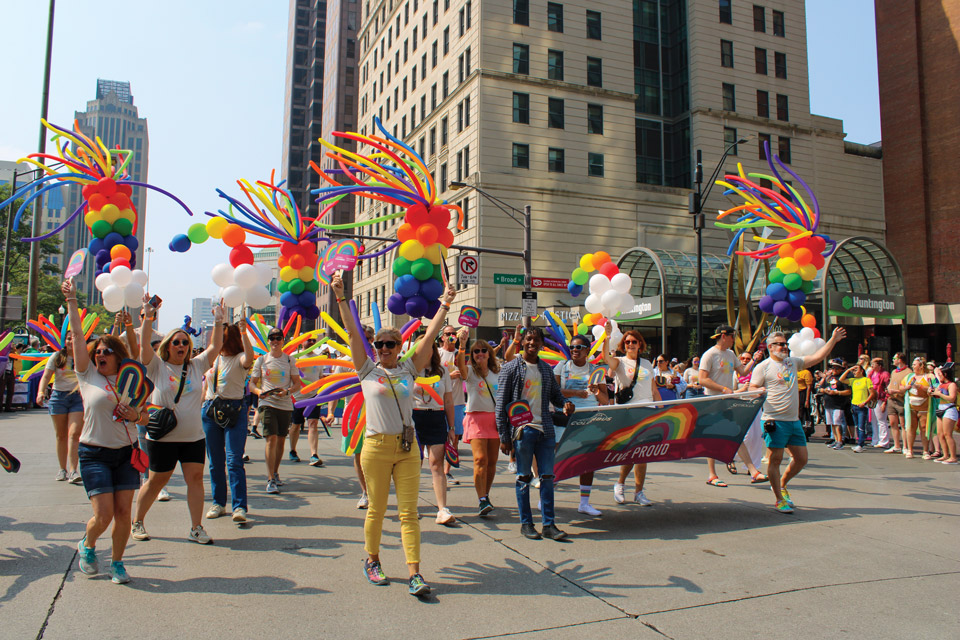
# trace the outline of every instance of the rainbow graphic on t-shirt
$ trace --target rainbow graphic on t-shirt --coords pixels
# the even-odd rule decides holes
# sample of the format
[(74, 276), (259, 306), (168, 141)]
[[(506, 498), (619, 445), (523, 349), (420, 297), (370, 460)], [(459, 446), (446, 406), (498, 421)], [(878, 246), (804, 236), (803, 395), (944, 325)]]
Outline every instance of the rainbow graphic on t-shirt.
[(697, 412), (692, 405), (677, 405), (666, 409), (635, 424), (620, 429), (607, 436), (597, 449), (601, 451), (621, 451), (629, 449), (642, 442), (661, 442), (686, 439), (692, 434), (697, 418)]
[(591, 373), (588, 384), (592, 386), (593, 385), (602, 385), (604, 382), (606, 372), (602, 367), (598, 367)]

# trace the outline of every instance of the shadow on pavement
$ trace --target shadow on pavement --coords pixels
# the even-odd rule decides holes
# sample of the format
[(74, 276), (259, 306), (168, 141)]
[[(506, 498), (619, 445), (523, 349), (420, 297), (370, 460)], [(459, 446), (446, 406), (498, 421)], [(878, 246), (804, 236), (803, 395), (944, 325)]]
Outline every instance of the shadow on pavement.
[(127, 588), (154, 593), (216, 593), (232, 595), (321, 595), (331, 592), (313, 587), (300, 587), (292, 580), (271, 576), (256, 576), (237, 578), (212, 577), (204, 578), (193, 578), (179, 581), (136, 576)]

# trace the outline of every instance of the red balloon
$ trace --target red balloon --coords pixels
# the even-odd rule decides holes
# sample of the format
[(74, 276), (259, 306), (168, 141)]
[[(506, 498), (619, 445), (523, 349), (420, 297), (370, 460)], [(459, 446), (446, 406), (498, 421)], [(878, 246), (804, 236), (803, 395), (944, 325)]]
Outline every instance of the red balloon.
[(129, 198), (132, 194), (133, 187), (130, 184), (120, 183), (116, 185), (117, 192), (122, 193)]
[(298, 245), (298, 251), (301, 255), (305, 255), (315, 253), (315, 244), (309, 240), (301, 240)]
[(451, 217), (450, 210), (444, 206), (437, 205), (430, 208), (429, 213), (430, 222), (439, 229), (446, 228), (449, 224)]
[(110, 266), (111, 271), (119, 266), (124, 266), (128, 268), (131, 268), (130, 262), (128, 260), (121, 258), (116, 258), (111, 261)]
[(89, 184), (84, 186), (82, 190), (82, 196), (85, 200), (89, 200), (89, 199), (93, 194), (98, 193), (98, 185), (94, 184)]
[(825, 259), (821, 253), (814, 253), (811, 260), (810, 264), (814, 265), (818, 270), (822, 269), (825, 264)]
[(430, 222), (428, 213), (426, 207), (420, 204), (416, 204), (409, 207), (407, 210), (404, 220), (416, 227)]
[(821, 337), (821, 333), (820, 333), (819, 329), (815, 328), (811, 328), (813, 329), (814, 338), (816, 339)]
[(316, 253), (312, 253), (304, 256), (305, 265), (313, 270), (316, 266), (319, 257)]
[(122, 193), (118, 191), (111, 196), (107, 199), (110, 204), (114, 204), (120, 211), (130, 208), (131, 203), (129, 197)]
[(290, 242), (283, 242), (281, 245), (281, 255), (289, 258), (299, 252), (298, 244)]
[(437, 242), (438, 234), (437, 228), (432, 224), (424, 224), (417, 228), (416, 235), (416, 239), (425, 247), (429, 247)]
[(607, 262), (599, 268), (599, 272), (606, 277), (611, 278), (615, 275), (619, 273), (619, 269), (615, 263), (611, 262)]
[(242, 264), (253, 264), (254, 258), (252, 250), (244, 244), (239, 244), (232, 248), (229, 257), (230, 263), (234, 268)]
[(809, 247), (814, 254), (818, 254), (823, 252), (826, 246), (826, 242), (822, 237), (816, 236), (810, 236), (810, 242)]
[(117, 188), (116, 182), (110, 178), (102, 178), (97, 183), (99, 192), (108, 198), (116, 192)]
[(402, 242), (410, 240), (415, 239), (416, 235), (415, 228), (411, 223), (408, 222), (403, 224), (398, 228), (397, 233), (398, 240)]
[(437, 242), (448, 248), (451, 246), (454, 240), (454, 235), (452, 231), (447, 228), (443, 228), (438, 232)]

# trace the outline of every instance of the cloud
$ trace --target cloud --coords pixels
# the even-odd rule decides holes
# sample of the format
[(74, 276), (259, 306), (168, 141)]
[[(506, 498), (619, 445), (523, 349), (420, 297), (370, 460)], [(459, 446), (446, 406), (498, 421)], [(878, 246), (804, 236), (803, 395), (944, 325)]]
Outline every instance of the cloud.
[(8, 161), (12, 162), (28, 155), (29, 151), (15, 146), (0, 143), (0, 161)]

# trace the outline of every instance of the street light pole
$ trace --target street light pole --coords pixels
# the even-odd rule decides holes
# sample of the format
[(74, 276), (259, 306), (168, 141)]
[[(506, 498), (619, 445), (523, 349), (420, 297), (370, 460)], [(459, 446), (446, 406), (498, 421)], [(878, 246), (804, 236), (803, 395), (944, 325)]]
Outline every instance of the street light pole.
[(6, 321), (7, 299), (9, 286), (8, 282), (9, 272), (10, 239), (12, 232), (14, 213), (14, 201), (12, 197), (17, 191), (17, 183), (18, 173), (15, 165), (12, 178), (11, 201), (8, 207), (4, 243), (4, 253), (2, 265), (2, 275), (0, 275), (0, 329), (4, 328)]

